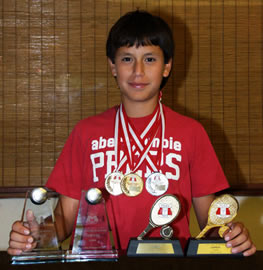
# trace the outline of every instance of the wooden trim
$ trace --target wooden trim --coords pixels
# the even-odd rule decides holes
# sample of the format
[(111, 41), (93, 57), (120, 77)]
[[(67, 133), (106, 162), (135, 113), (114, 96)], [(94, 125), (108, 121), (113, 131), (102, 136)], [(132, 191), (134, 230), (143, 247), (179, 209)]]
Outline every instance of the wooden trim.
[[(24, 198), (27, 191), (30, 191), (37, 187), (35, 186), (25, 186), (21, 187), (0, 187), (0, 198)], [(48, 190), (48, 196), (51, 197), (57, 197), (58, 195), (57, 193), (51, 190)]]
[(233, 185), (228, 189), (220, 192), (217, 194), (228, 193), (229, 193), (236, 196), (263, 196), (263, 184), (244, 184), (240, 185)]

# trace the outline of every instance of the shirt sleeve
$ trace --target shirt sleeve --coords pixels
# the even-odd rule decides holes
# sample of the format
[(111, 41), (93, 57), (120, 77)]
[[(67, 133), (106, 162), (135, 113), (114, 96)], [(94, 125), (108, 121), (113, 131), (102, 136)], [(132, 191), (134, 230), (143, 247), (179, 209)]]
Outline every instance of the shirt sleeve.
[(83, 147), (82, 147), (78, 129), (76, 126), (67, 140), (61, 153), (47, 182), (46, 185), (47, 188), (54, 190), (59, 193), (75, 199), (80, 199), (81, 191), (82, 180), (83, 162)]
[(211, 194), (220, 191), (229, 187), (229, 185), (221, 166), (208, 136), (206, 132), (202, 126), (198, 123), (197, 129), (193, 133), (193, 149), (190, 164), (190, 172), (192, 191), (192, 197), (199, 197)]

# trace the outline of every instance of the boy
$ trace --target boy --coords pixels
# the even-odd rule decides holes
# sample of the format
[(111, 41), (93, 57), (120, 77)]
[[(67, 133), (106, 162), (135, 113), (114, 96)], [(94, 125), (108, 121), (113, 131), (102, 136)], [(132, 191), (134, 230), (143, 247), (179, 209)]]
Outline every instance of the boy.
[[(147, 226), (152, 205), (161, 194), (173, 194), (177, 196), (182, 206), (180, 214), (171, 225), (174, 231), (174, 236), (178, 238), (184, 248), (190, 235), (189, 228), (189, 213), (192, 202), (201, 229), (206, 225), (208, 209), (214, 198), (214, 193), (227, 188), (228, 184), (223, 173), (207, 135), (201, 125), (194, 120), (178, 114), (160, 103), (161, 91), (170, 74), (174, 48), (172, 33), (167, 24), (160, 18), (143, 11), (137, 11), (128, 13), (119, 19), (110, 31), (107, 42), (107, 55), (112, 74), (116, 79), (121, 95), (121, 105), (110, 109), (103, 113), (83, 120), (78, 123), (70, 135), (51, 175), (46, 186), (62, 194), (55, 212), (58, 225), (64, 217), (66, 226), (60, 226), (58, 232), (59, 239), (63, 240), (72, 233), (79, 202), (81, 190), (87, 190), (93, 187), (97, 187), (104, 191), (110, 222), (113, 228), (115, 241), (119, 249), (126, 250), (130, 237), (137, 237)], [(224, 236), (228, 246), (232, 248), (233, 253), (242, 252), (246, 256), (251, 255), (257, 250), (249, 237), (248, 233), (241, 223), (232, 223), (229, 230)], [(35, 246), (34, 240), (30, 234), (30, 230), (19, 222), (15, 222), (10, 235), (9, 254), (18, 254), (23, 251), (30, 250)], [(160, 237), (160, 228), (156, 228), (148, 234), (153, 237)], [(28, 214), (29, 223), (34, 223), (32, 212)], [(122, 188), (118, 185), (121, 179)], [(60, 210), (61, 205), (63, 210), (63, 216)]]

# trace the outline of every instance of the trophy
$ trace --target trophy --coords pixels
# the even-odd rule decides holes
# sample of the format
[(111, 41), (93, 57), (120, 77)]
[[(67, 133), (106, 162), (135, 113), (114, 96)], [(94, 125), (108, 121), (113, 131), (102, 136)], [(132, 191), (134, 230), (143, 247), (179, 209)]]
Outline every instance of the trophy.
[(50, 261), (61, 260), (63, 256), (62, 253), (57, 236), (55, 217), (53, 211), (53, 207), (51, 201), (51, 199), (48, 195), (48, 191), (44, 188), (40, 187), (27, 192), (25, 197), (24, 204), (21, 217), (21, 221), (26, 228), (27, 226), (30, 230), (30, 234), (34, 239), (32, 251), (24, 252), (20, 255), (12, 256), (12, 264), (16, 264), (39, 263), (45, 261)]
[[(156, 256), (183, 256), (183, 252), (180, 243), (178, 239), (171, 239), (173, 234), (173, 229), (168, 225), (173, 222), (178, 215), (180, 211), (180, 203), (176, 196), (166, 194), (157, 199), (153, 205), (150, 212), (149, 224), (141, 234), (135, 239), (131, 239), (129, 243), (127, 254), (128, 256), (135, 257), (139, 256), (143, 257)], [(161, 227), (160, 234), (162, 238), (156, 239), (152, 238), (144, 239), (144, 238), (148, 232), (157, 227)]]
[[(226, 247), (226, 243), (223, 237), (225, 231), (229, 230), (229, 227), (225, 225), (232, 221), (236, 217), (239, 206), (238, 202), (232, 195), (225, 194), (216, 198), (212, 203), (209, 209), (208, 216), (208, 220), (207, 224), (203, 230), (199, 234), (195, 239), (190, 239), (188, 245), (187, 256), (206, 256), (210, 255), (215, 256), (223, 255), (240, 256), (240, 254), (232, 254), (231, 248)], [(203, 239), (209, 230), (216, 227), (219, 227), (218, 233), (220, 237), (219, 239)]]
[(118, 253), (115, 247), (114, 241), (111, 228), (109, 221), (106, 207), (104, 198), (102, 196), (102, 192), (97, 188), (92, 188), (87, 191), (82, 191), (80, 203), (77, 217), (76, 221), (75, 230), (73, 234), (73, 244), (71, 250), (67, 251), (66, 256), (66, 261), (72, 261), (117, 260), (118, 256)]

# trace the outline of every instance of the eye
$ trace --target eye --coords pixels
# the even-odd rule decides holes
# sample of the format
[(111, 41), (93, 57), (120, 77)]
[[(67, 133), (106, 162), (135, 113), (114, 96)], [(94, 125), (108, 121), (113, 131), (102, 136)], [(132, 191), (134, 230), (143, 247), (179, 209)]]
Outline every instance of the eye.
[(148, 57), (144, 60), (147, 62), (152, 63), (150, 62), (154, 62), (157, 60), (153, 57)]
[(121, 61), (124, 62), (131, 62), (132, 60), (132, 58), (128, 56), (126, 56), (122, 58)]

